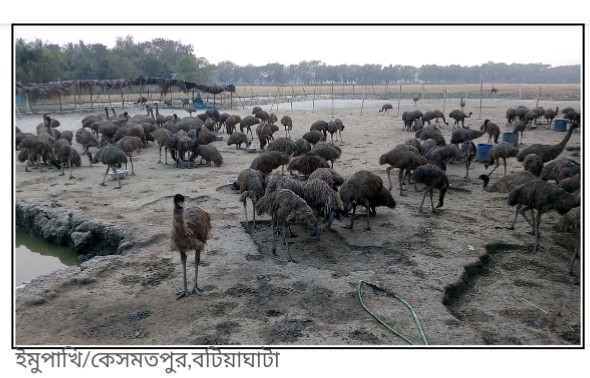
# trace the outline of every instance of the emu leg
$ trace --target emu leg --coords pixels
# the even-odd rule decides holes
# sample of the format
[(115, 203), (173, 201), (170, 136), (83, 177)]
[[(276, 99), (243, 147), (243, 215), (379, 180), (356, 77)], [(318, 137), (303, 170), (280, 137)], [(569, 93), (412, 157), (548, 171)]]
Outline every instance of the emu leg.
[(526, 208), (522, 209), (522, 205), (517, 205), (514, 219), (510, 227), (507, 227), (507, 229), (514, 230), (514, 226), (519, 213), (520, 213), (527, 222), (531, 225), (532, 229), (532, 233), (534, 234), (534, 226), (531, 222), (526, 216), (526, 211), (531, 209), (528, 207), (524, 207)]
[[(246, 227), (249, 228), (248, 225), (249, 225), (248, 221), (247, 212), (247, 205), (245, 200), (243, 204), (244, 210), (246, 223)], [(251, 233), (253, 230), (251, 227), (249, 231)]]
[(400, 168), (398, 178), (399, 183), (400, 187), (400, 196), (405, 196), (407, 195), (403, 193), (403, 177), (404, 169), (402, 168)]
[(438, 213), (435, 210), (434, 206), (433, 205), (433, 188), (430, 188), (429, 193), (430, 191), (430, 198), (432, 213)]
[(271, 218), (271, 224), (272, 242), (272, 249), (273, 255), (278, 256), (276, 252), (276, 229), (275, 231), (276, 220), (273, 218)]
[(422, 214), (427, 214), (427, 212), (423, 211), (423, 204), (425, 200), (427, 193), (428, 195), (428, 190), (424, 190), (424, 193), (422, 201), (419, 209), (419, 213)]
[(350, 225), (346, 226), (342, 226), (342, 228), (353, 229), (353, 222), (355, 217), (356, 205), (354, 205), (353, 208), (353, 213), (351, 219)]
[(116, 169), (115, 171), (115, 175), (117, 179), (118, 187), (115, 187), (115, 189), (120, 189), (122, 187), (120, 181), (119, 175), (117, 174), (116, 173)]
[(391, 166), (386, 169), (387, 177), (388, 175), (389, 186), (388, 190), (391, 191), (392, 187), (392, 184), (390, 172), (393, 167)]
[(370, 212), (370, 206), (367, 200), (366, 206), (367, 218), (366, 216), (367, 221), (367, 225), (363, 228), (363, 231), (371, 231), (370, 222), (369, 224)]
[(64, 169), (64, 165), (62, 161), (61, 160), (60, 158), (60, 172), (59, 176), (61, 176), (65, 175)]
[(70, 174), (69, 179), (74, 179), (74, 177), (72, 173), (72, 165), (71, 156), (68, 160), (68, 164), (70, 168)]
[(92, 154), (87, 150), (86, 149), (86, 154), (89, 160), (89, 166), (92, 167), (92, 161), (93, 163)]
[(187, 288), (187, 283), (186, 266), (187, 256), (185, 252), (182, 251), (180, 252), (181, 256), (181, 261), (183, 269), (183, 289), (178, 292), (177, 295), (176, 300), (180, 299), (189, 295)]
[(497, 169), (499, 165), (499, 161), (498, 160), (498, 164), (495, 165), (495, 166), (489, 174), (488, 172), (488, 177), (492, 175), (491, 174), (496, 170), (496, 167)]
[(579, 258), (579, 251), (578, 247), (575, 247), (571, 258), (570, 263), (569, 274), (573, 276), (573, 270), (576, 258)]
[(253, 214), (253, 218), (252, 231), (256, 230), (255, 229), (255, 218), (256, 214), (255, 207), (255, 203), (253, 199), (250, 201), (252, 202)]
[(103, 181), (100, 185), (102, 186), (106, 186), (105, 182), (106, 180), (106, 178), (108, 174), (109, 169), (111, 168), (110, 165), (107, 165), (107, 167)]
[(540, 232), (539, 230), (541, 217), (542, 213), (538, 210), (537, 211), (537, 215), (535, 220), (535, 212), (533, 209), (533, 223), (535, 226), (535, 231), (534, 229), (535, 235), (535, 241), (534, 252), (535, 252), (540, 249), (545, 249), (540, 244), (539, 239), (540, 241)]
[(201, 253), (205, 246), (205, 244), (199, 241), (196, 241), (197, 244), (195, 252), (195, 282), (192, 291), (193, 294), (199, 294), (203, 292), (204, 292), (204, 290), (198, 287), (198, 270), (200, 262), (200, 259)]
[(284, 225), (283, 223), (283, 244), (286, 244), (286, 247), (289, 259), (289, 262), (297, 263), (292, 257), (290, 253), (289, 244), (290, 243), (286, 242), (286, 236), (287, 230), (289, 226), (285, 223)]
[(131, 153), (127, 156), (129, 156), (130, 166), (131, 164), (132, 171), (131, 175), (135, 175), (133, 167), (133, 165)]
[(162, 164), (161, 160), (161, 156), (162, 146), (160, 146), (159, 151), (159, 162), (158, 160), (157, 164)]
[(466, 174), (464, 178), (463, 177), (464, 181), (468, 182), (470, 181), (469, 176), (469, 170), (470, 162), (469, 159), (466, 163)]

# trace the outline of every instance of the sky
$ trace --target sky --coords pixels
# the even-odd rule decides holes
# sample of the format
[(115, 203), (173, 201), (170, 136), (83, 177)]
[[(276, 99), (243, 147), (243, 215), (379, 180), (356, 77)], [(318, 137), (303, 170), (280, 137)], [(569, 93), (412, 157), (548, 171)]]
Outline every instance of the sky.
[(302, 61), (318, 60), (329, 65), (350, 64), (410, 65), (417, 67), (428, 64), (444, 66), (454, 64), (465, 66), (480, 65), (489, 62), (513, 64), (541, 63), (554, 66), (582, 64), (583, 48), (583, 28), (579, 25), (510, 26), (506, 25), (487, 26), (483, 25), (429, 25), (425, 26), (403, 25), (370, 25), (278, 26), (166, 25), (44, 25), (39, 26), (13, 25), (14, 38), (22, 38), (27, 41), (41, 40), (45, 42), (61, 45), (82, 41), (87, 44), (100, 43), (110, 48), (114, 46), (118, 37), (132, 36), (135, 42), (150, 41), (155, 38), (164, 38), (192, 45), (196, 56), (205, 58), (213, 64), (228, 60), (242, 66), (250, 64), (257, 66), (278, 62), (285, 65), (296, 64)]

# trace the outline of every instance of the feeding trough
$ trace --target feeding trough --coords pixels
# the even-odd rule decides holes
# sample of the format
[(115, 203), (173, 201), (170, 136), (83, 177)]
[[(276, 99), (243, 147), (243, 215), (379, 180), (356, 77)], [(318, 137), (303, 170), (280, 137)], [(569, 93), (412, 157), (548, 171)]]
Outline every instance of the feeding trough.
[(255, 153), (257, 150), (257, 146), (255, 145), (251, 145), (247, 147), (247, 152), (251, 153)]
[(112, 180), (123, 179), (127, 176), (128, 171), (124, 169), (117, 169), (113, 171), (111, 170), (108, 174), (111, 178)]

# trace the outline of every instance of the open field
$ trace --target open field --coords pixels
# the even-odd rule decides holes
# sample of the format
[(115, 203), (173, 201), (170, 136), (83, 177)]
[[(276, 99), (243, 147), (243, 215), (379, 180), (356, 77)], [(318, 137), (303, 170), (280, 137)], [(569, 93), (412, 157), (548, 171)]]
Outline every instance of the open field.
[[(465, 165), (451, 163), (446, 171), (451, 187), (438, 214), (431, 214), (429, 200), (425, 201), (426, 216), (418, 213), (423, 194), (407, 186), (407, 196), (400, 197), (396, 168), (392, 172), (395, 209), (377, 208), (377, 215), (370, 219), (372, 231), (363, 231), (365, 211), (359, 207), (353, 230), (340, 228), (351, 220), (335, 221), (317, 243), (306, 242), (307, 230), (296, 226), (291, 252), (298, 263), (287, 262), (285, 247), (279, 244), (277, 257), (270, 250), (269, 217), (257, 217), (258, 228), (252, 236), (243, 228), (244, 212), (238, 194), (226, 185), (248, 166), (256, 155), (227, 146), (225, 140), (213, 142), (224, 158), (223, 166), (184, 169), (158, 163), (158, 147), (151, 144), (132, 157), (136, 175), (122, 179), (122, 189), (114, 189), (116, 182), (108, 180), (106, 188), (99, 185), (105, 174), (105, 166), (89, 167), (87, 158), (82, 156), (83, 166), (73, 170), (74, 180), (53, 170), (26, 172), (14, 155), (15, 202), (47, 206), (47, 216), (75, 212), (125, 228), (131, 233), (131, 246), (120, 255), (96, 257), (82, 264), (42, 277), (16, 291), (15, 340), (17, 345), (180, 345), (184, 346), (209, 345), (344, 345), (406, 345), (403, 341), (374, 320), (361, 306), (358, 293), (359, 281), (371, 282), (396, 293), (413, 306), (430, 345), (507, 345), (580, 346), (581, 338), (580, 269), (576, 263), (575, 276), (568, 275), (569, 259), (577, 241), (570, 235), (557, 233), (553, 228), (561, 216), (554, 212), (543, 215), (540, 234), (544, 250), (533, 254), (530, 227), (521, 219), (513, 230), (507, 229), (515, 210), (506, 204), (506, 194), (484, 192), (478, 175), (488, 172), (480, 162), (471, 164), (469, 182), (464, 181)], [(343, 151), (333, 168), (346, 178), (363, 169), (377, 174), (387, 183), (386, 166), (379, 166), (379, 156), (415, 134), (402, 131), (402, 120), (396, 117), (398, 87), (391, 86), (383, 96), (394, 105), (394, 112), (378, 113), (384, 99), (371, 99), (356, 101), (331, 108), (330, 102), (296, 111), (282, 104), (276, 116), (290, 115), (293, 121), (292, 139), (300, 138), (315, 120), (340, 118), (344, 124), (343, 140), (334, 141)], [(189, 195), (190, 203), (211, 213), (214, 230), (202, 258), (199, 279), (204, 295), (175, 300), (183, 277), (179, 254), (169, 247), (174, 194)], [(509, 88), (498, 84), (498, 97), (485, 100), (480, 112), (477, 86), (455, 87), (447, 102), (431, 95), (431, 86), (425, 86), (426, 96), (415, 105), (409, 97), (402, 100), (399, 111), (445, 109), (445, 114), (458, 106), (458, 93), (468, 91), (466, 111), (475, 113), (466, 123), (476, 129), (488, 118), (506, 131), (505, 112), (508, 107), (535, 106), (538, 87), (528, 86), (523, 99), (502, 97)], [(388, 324), (419, 344), (420, 336), (408, 310), (397, 301), (365, 287), (362, 301)], [(562, 100), (578, 94), (573, 86), (552, 86), (543, 89), (557, 98), (540, 98), (539, 105), (548, 108), (572, 106), (580, 109), (579, 99)], [(523, 147), (533, 143), (556, 144), (566, 135), (541, 125), (524, 133)], [(53, 113), (61, 123), (60, 130), (76, 131), (87, 112)], [(17, 115), (15, 126), (33, 133), (41, 115)], [(251, 106), (220, 110), (243, 117), (251, 113)], [(567, 146), (582, 147), (583, 134), (576, 130)], [(508, 159), (508, 173), (523, 170), (515, 158)], [(163, 115), (189, 116), (179, 108), (163, 109)], [(192, 282), (193, 255), (188, 256), (189, 286)], [(277, 88), (256, 88), (262, 98)], [(502, 177), (502, 166), (492, 175), (492, 183)], [(125, 106), (131, 115), (141, 113), (139, 107)], [(442, 128), (446, 141), (450, 140), (451, 126)], [(561, 155), (580, 162), (580, 158), (564, 150)], [(407, 94), (416, 93), (421, 87), (405, 87)], [(261, 101), (264, 110), (271, 110), (271, 102)], [(511, 86), (511, 96), (518, 96), (518, 86)], [(487, 143), (487, 135), (477, 139), (474, 143)], [(236, 92), (245, 99), (249, 88)], [(285, 135), (282, 126), (275, 138)], [(307, 102), (312, 101), (306, 87)]]
[[(227, 92), (216, 95), (215, 104), (227, 108), (231, 106), (238, 109), (259, 104), (270, 104), (278, 102), (309, 101), (324, 99), (376, 99), (389, 101), (397, 105), (397, 101), (410, 100), (420, 93), (423, 99), (440, 99), (442, 102), (441, 109), (447, 101), (450, 105), (455, 100), (463, 97), (467, 100), (489, 100), (498, 99), (519, 101), (526, 100), (553, 101), (578, 101), (581, 97), (580, 85), (568, 84), (496, 84), (484, 83), (482, 84), (455, 84), (451, 85), (439, 84), (364, 85), (310, 85), (260, 86), (238, 85), (231, 99)], [(31, 105), (33, 112), (38, 114), (50, 111), (89, 111), (107, 106), (131, 106), (141, 96), (147, 97), (150, 102), (170, 100), (175, 108), (181, 107), (181, 98), (191, 99), (196, 95), (192, 92), (171, 92), (162, 97), (157, 86), (151, 86), (151, 90), (145, 87), (142, 92), (131, 91), (96, 93), (92, 97), (87, 94), (40, 99)], [(206, 103), (213, 104), (213, 95), (202, 93), (201, 97)], [(19, 105), (18, 110), (23, 113), (29, 113), (31, 108)], [(491, 88), (497, 89), (497, 93), (491, 94)]]

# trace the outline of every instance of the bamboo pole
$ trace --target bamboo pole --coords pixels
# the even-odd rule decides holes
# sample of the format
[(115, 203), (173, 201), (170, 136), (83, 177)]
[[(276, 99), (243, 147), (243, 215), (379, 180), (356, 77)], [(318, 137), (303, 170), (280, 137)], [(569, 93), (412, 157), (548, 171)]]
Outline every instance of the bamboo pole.
[(90, 85), (89, 88), (90, 93), (90, 97), (91, 109), (93, 109), (93, 104), (92, 95), (93, 97), (92, 89), (92, 85)]
[(540, 96), (542, 89), (542, 87), (539, 87), (538, 95), (536, 101), (536, 107), (538, 107), (539, 103)]
[(292, 111), (292, 106), (295, 95), (294, 88), (292, 85), (292, 92), (291, 105), (290, 103), (291, 107), (291, 113)]
[(61, 93), (58, 93), (59, 102), (60, 106), (60, 112), (64, 111), (63, 110), (62, 106), (62, 102)]
[(398, 100), (397, 113), (396, 118), (399, 118), (400, 107), (402, 91), (402, 86), (400, 83), (399, 90)]
[(443, 114), (445, 113), (446, 101), (447, 94), (447, 90), (445, 86), (444, 88), (443, 95), (443, 111), (442, 109)]
[(124, 99), (123, 90), (121, 87), (121, 94), (122, 108), (124, 108)]

